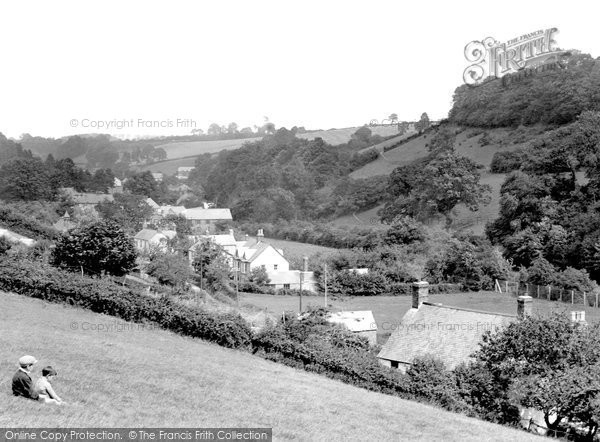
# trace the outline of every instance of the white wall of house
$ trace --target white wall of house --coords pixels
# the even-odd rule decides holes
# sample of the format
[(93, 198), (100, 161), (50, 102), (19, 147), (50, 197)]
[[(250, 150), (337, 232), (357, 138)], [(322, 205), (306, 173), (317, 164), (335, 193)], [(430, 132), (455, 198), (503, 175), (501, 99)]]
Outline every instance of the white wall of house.
[(256, 259), (250, 262), (250, 270), (252, 270), (259, 267), (264, 266), (267, 271), (289, 271), (289, 262), (278, 252), (271, 246), (270, 246), (262, 252)]

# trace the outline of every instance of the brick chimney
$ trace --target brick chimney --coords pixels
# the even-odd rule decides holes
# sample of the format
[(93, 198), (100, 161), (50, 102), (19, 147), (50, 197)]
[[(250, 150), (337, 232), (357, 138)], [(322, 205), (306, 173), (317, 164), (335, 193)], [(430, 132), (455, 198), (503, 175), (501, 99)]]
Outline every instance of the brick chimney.
[(424, 302), (428, 302), (429, 283), (425, 281), (418, 281), (413, 283), (412, 288), (412, 308), (418, 308)]
[(303, 272), (308, 272), (308, 257), (304, 256), (303, 259)]
[(532, 297), (527, 295), (517, 297), (517, 314), (518, 318), (524, 318), (527, 316), (531, 316), (532, 312)]
[(257, 238), (263, 238), (264, 236), (263, 229), (258, 229)]

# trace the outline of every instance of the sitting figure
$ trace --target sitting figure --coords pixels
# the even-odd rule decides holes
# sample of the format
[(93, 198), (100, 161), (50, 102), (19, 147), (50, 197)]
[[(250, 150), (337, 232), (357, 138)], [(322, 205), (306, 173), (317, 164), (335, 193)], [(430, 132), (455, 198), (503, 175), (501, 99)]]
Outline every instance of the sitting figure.
[(61, 398), (56, 394), (50, 382), (57, 374), (56, 370), (51, 367), (52, 366), (48, 366), (42, 369), (42, 377), (37, 380), (34, 390), (38, 395), (40, 400), (47, 404), (53, 403), (54, 404), (61, 405), (63, 402)]
[(13, 377), (12, 382), (12, 391), (14, 395), (36, 400), (38, 399), (38, 395), (33, 386), (32, 380), (30, 376), (32, 368), (37, 361), (33, 356), (26, 355), (19, 359), (19, 368)]

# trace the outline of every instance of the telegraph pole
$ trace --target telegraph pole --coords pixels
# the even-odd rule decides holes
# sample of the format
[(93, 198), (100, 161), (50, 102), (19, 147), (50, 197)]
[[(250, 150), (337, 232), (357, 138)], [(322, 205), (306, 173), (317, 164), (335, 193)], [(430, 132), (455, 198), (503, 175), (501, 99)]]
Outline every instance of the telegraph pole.
[(328, 293), (327, 278), (327, 264), (324, 264), (324, 273), (325, 291), (325, 308), (327, 308), (327, 297)]
[(299, 312), (302, 313), (302, 291), (303, 277), (304, 275), (302, 271), (300, 271), (300, 287), (299, 306)]

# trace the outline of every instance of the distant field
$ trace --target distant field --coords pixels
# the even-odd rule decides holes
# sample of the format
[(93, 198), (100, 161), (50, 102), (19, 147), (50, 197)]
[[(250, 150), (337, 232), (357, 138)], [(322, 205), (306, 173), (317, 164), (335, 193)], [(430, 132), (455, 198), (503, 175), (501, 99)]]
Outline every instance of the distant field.
[(343, 216), (336, 219), (331, 222), (338, 226), (350, 226), (352, 227), (357, 226), (364, 227), (382, 225), (379, 221), (377, 213), (383, 206), (383, 204), (366, 211), (360, 212), (353, 214)]
[[(303, 138), (311, 140), (319, 137), (329, 144), (336, 145), (347, 143), (351, 139), (351, 135), (355, 133), (361, 126), (356, 127), (344, 128), (309, 132), (295, 135), (299, 138)], [(392, 125), (388, 126), (368, 126), (374, 136), (376, 134), (384, 137), (390, 136), (398, 134), (397, 125)]]
[[(0, 291), (0, 427), (151, 427), (265, 427), (273, 429), (273, 440), (316, 441), (347, 440), (418, 440), (478, 441), (484, 440), (540, 440), (524, 432), (447, 412), (441, 409), (364, 390), (343, 383), (264, 360), (241, 351), (232, 350), (156, 329), (138, 329), (137, 325), (75, 308), (65, 307)], [(51, 364), (59, 373), (52, 386), (68, 404), (60, 407), (13, 397), (10, 391), (10, 379), (16, 368), (16, 362), (23, 354), (33, 354), (39, 361), (32, 373), (36, 380), (43, 366)]]
[(263, 138), (260, 137), (251, 138), (231, 140), (201, 141), (181, 142), (170, 143), (154, 146), (157, 148), (163, 148), (167, 153), (167, 159), (174, 159), (207, 153), (216, 153), (222, 150), (232, 150), (240, 147), (247, 142), (257, 141)]
[[(378, 325), (378, 343), (384, 343), (403, 316), (411, 307), (412, 300), (410, 296), (374, 296), (372, 297), (348, 297), (329, 299), (327, 305), (336, 311), (371, 310)], [(495, 292), (471, 292), (458, 294), (442, 294), (430, 295), (430, 302), (441, 303), (445, 305), (484, 311), (508, 314), (516, 314), (517, 306), (516, 298), (508, 294), (503, 294)], [(275, 315), (281, 316), (283, 311), (298, 311), (299, 305), (299, 300), (297, 296), (280, 296), (253, 294), (244, 294), (242, 299), (244, 303), (256, 306), (267, 310)], [(533, 304), (534, 314), (546, 315), (555, 312), (568, 312), (572, 310), (585, 310), (587, 322), (597, 322), (600, 318), (600, 308), (586, 307), (565, 303), (534, 299)], [(319, 306), (324, 306), (324, 296), (304, 296), (303, 301), (304, 309), (310, 305)]]
[(167, 175), (172, 175), (176, 174), (178, 167), (183, 167), (187, 166), (191, 167), (195, 166), (195, 157), (191, 157), (187, 158), (182, 158), (160, 162), (149, 165), (141, 166), (139, 169), (140, 171), (144, 171), (148, 170), (152, 172), (161, 172)]

